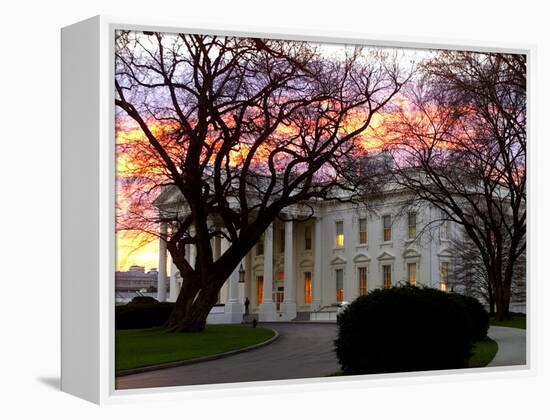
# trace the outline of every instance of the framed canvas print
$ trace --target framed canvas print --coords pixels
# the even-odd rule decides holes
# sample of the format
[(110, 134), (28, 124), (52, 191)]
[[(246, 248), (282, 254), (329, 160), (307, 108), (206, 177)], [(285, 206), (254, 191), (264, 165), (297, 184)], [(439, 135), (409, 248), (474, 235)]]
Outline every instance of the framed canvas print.
[(529, 49), (476, 45), (430, 44), (326, 34), (260, 32), (225, 28), (190, 28), (97, 17), (62, 29), (62, 187), (63, 197), (62, 276), (62, 389), (95, 402), (119, 401), (145, 395), (210, 391), (220, 393), (245, 387), (333, 385), (357, 380), (370, 383), (447, 375), (491, 375), (502, 370), (530, 372), (528, 323), (531, 308), (527, 270), (527, 161)]

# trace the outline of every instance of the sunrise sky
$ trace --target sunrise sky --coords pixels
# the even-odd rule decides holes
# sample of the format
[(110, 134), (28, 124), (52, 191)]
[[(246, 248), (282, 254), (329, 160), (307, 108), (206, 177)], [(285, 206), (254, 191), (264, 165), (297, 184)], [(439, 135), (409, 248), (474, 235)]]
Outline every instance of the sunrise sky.
[[(116, 128), (117, 158), (117, 215), (126, 215), (143, 211), (152, 211), (151, 202), (158, 193), (158, 189), (154, 189), (147, 193), (144, 201), (142, 192), (154, 184), (154, 179), (159, 176), (159, 171), (154, 164), (155, 157), (150, 155), (144, 146), (141, 153), (139, 143), (147, 143), (140, 129), (133, 123), (117, 113)], [(124, 230), (124, 226), (117, 222), (116, 243), (117, 271), (126, 271), (130, 266), (135, 265), (143, 266), (147, 270), (158, 267), (158, 240), (153, 234)], [(370, 127), (361, 137), (361, 143), (365, 150), (378, 148), (383, 142), (383, 130), (385, 122), (393, 117), (390, 113), (375, 114)], [(400, 63), (409, 67), (413, 61), (418, 61), (434, 53), (433, 51), (421, 50), (387, 49), (398, 54)], [(336, 44), (322, 46), (325, 55), (335, 57), (341, 56), (345, 46)], [(163, 131), (162, 126), (157, 123), (153, 126), (154, 131)], [(357, 122), (347, 121), (351, 129), (354, 124), (360, 124), (359, 117)], [(394, 101), (403, 101), (402, 97), (395, 96)]]

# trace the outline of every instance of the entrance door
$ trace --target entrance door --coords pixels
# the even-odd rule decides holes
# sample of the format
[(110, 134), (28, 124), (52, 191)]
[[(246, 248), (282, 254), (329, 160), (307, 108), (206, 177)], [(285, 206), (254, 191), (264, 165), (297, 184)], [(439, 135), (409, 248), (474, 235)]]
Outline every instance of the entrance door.
[(275, 294), (276, 310), (279, 311), (281, 303), (284, 301), (284, 286), (278, 286), (276, 289)]

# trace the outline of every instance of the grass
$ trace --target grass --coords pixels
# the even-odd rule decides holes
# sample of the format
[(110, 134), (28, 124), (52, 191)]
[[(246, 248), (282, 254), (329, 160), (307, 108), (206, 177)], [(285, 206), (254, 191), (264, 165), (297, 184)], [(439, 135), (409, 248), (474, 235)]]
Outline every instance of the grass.
[(272, 330), (265, 328), (253, 328), (249, 326), (237, 325), (210, 325), (201, 333), (172, 333), (163, 328), (154, 328), (134, 330), (117, 330), (115, 339), (116, 353), (116, 371), (119, 372), (123, 370), (197, 358), (221, 353), (246, 347), (266, 341), (275, 334)]
[(493, 317), (491, 317), (490, 322), (491, 325), (522, 329), (526, 329), (526, 317), (525, 315), (513, 314), (511, 319), (510, 320), (502, 321), (498, 321)]
[(486, 367), (493, 359), (497, 353), (498, 347), (497, 343), (493, 340), (487, 337), (484, 340), (476, 342), (473, 345), (472, 351), (473, 353), (469, 361), (469, 368)]

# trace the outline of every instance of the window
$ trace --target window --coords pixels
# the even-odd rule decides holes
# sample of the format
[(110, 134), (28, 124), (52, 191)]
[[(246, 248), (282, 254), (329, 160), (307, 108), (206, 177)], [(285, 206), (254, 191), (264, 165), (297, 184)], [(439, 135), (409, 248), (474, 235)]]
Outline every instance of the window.
[(359, 290), (359, 296), (366, 295), (368, 290), (367, 287), (367, 267), (359, 267), (358, 270)]
[(343, 221), (337, 221), (335, 225), (336, 227), (336, 247), (343, 247), (344, 245), (344, 226)]
[(279, 251), (280, 253), (284, 253), (285, 247), (285, 231), (282, 229), (281, 228), (279, 235), (280, 235), (279, 246)]
[(342, 302), (344, 299), (343, 278), (343, 269), (337, 269), (335, 270), (336, 282), (336, 298), (337, 302)]
[(256, 245), (256, 255), (258, 256), (262, 256), (264, 253), (264, 239), (263, 234), (262, 236)]
[(304, 303), (307, 304), (311, 304), (312, 294), (312, 273), (310, 272), (304, 272)]
[(416, 286), (417, 282), (417, 268), (416, 263), (408, 263), (407, 266), (407, 272), (408, 284), (411, 286)]
[(384, 215), (383, 218), (383, 240), (386, 241), (391, 241), (392, 239), (391, 215)]
[(443, 291), (448, 291), (449, 270), (449, 262), (443, 262), (441, 263), (440, 272), (440, 289)]
[(408, 238), (411, 239), (415, 239), (417, 234), (416, 225), (416, 221), (417, 217), (416, 216), (416, 212), (409, 212), (408, 215)]
[(392, 280), (391, 265), (384, 265), (382, 266), (383, 270), (383, 282), (384, 288), (391, 288), (392, 286)]
[(263, 276), (258, 276), (256, 277), (257, 287), (257, 303), (258, 305), (263, 303), (263, 283), (264, 281)]
[(359, 243), (362, 244), (367, 244), (367, 219), (365, 218), (360, 218), (359, 221)]
[(307, 250), (311, 250), (312, 246), (312, 231), (311, 226), (305, 226), (304, 238), (305, 240), (304, 245), (304, 249)]
[(285, 277), (285, 275), (284, 271), (279, 271), (276, 273), (276, 277), (275, 277), (277, 282), (283, 282)]

